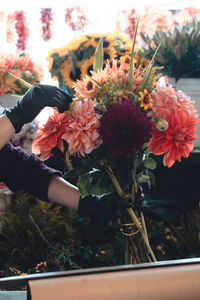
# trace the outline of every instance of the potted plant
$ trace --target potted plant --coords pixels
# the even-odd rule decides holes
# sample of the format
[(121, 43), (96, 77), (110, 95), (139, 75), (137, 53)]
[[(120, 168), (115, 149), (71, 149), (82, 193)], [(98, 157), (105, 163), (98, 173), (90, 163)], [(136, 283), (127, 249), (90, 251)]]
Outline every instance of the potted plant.
[[(140, 50), (140, 55), (151, 59), (155, 50), (160, 45), (155, 59), (155, 65), (163, 66), (162, 74), (168, 76), (168, 83), (176, 86), (176, 90), (181, 90), (192, 98), (191, 99), (196, 101), (197, 110), (200, 111), (200, 33), (199, 35), (200, 27), (200, 23), (195, 16), (192, 22), (177, 26), (173, 29), (166, 32), (162, 30), (157, 32), (153, 35), (141, 33), (142, 38), (145, 43), (145, 47)], [(200, 147), (200, 137), (199, 135), (195, 143), (195, 147)], [(198, 125), (197, 133), (200, 130), (200, 125)]]

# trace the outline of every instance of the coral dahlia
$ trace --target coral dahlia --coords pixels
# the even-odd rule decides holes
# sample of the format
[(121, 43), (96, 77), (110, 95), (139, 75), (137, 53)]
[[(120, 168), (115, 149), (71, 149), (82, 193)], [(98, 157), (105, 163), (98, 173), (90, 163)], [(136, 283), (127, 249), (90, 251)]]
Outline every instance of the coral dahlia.
[(99, 123), (98, 115), (94, 112), (94, 106), (97, 102), (90, 100), (86, 99), (83, 101), (75, 101), (75, 104), (71, 113), (72, 118), (70, 123), (61, 137), (68, 143), (69, 149), (68, 147), (70, 153), (73, 154), (79, 153), (83, 156), (89, 153), (98, 147), (102, 142), (99, 135), (98, 131)]
[(153, 128), (152, 137), (148, 145), (148, 149), (156, 155), (164, 154), (163, 162), (164, 166), (171, 167), (176, 160), (180, 161), (182, 156), (183, 157), (187, 158), (192, 150), (194, 146), (193, 141), (197, 138), (195, 133), (196, 129), (199, 119), (192, 114), (187, 110), (180, 107), (172, 108), (169, 107), (167, 113), (165, 110), (161, 117), (165, 114), (166, 120), (168, 123), (168, 129), (165, 131), (160, 131), (155, 127)]
[(63, 140), (61, 136), (66, 130), (66, 128), (70, 122), (71, 118), (69, 114), (63, 113), (59, 113), (55, 110), (53, 115), (49, 116), (49, 117), (46, 123), (37, 132), (36, 138), (34, 140), (32, 145), (32, 149), (33, 153), (38, 154), (40, 154), (40, 158), (41, 160), (45, 160), (49, 158), (51, 154), (51, 150), (56, 147), (58, 147), (63, 153), (64, 151), (64, 145)]

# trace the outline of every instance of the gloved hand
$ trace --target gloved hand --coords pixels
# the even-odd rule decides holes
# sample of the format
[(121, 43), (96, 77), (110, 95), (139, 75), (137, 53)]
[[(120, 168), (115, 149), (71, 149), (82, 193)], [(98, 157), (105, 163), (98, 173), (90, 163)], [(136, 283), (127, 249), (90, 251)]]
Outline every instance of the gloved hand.
[(26, 93), (22, 98), (13, 108), (9, 109), (4, 112), (7, 116), (15, 129), (16, 133), (20, 131), (23, 125), (32, 121), (33, 121), (43, 108), (47, 106), (53, 107), (57, 107), (61, 113), (69, 109), (69, 104), (73, 101), (70, 95), (55, 86), (39, 84), (34, 84)]
[(98, 221), (106, 222), (115, 220), (118, 216), (119, 218), (118, 212), (119, 214), (120, 209), (124, 209), (127, 207), (126, 204), (122, 198), (116, 193), (112, 194), (105, 194), (100, 196), (94, 195), (89, 195), (83, 198), (80, 198), (78, 210), (79, 211), (79, 215), (83, 217), (88, 217), (93, 220)]

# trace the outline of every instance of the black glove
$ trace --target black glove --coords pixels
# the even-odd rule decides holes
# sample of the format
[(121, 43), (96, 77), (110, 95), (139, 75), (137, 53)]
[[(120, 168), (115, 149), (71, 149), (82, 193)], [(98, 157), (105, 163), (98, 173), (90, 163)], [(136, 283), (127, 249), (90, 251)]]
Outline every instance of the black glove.
[(57, 107), (61, 113), (69, 109), (69, 104), (73, 101), (70, 95), (55, 86), (39, 84), (34, 84), (26, 93), (18, 103), (12, 108), (4, 112), (7, 116), (15, 129), (16, 133), (20, 131), (23, 125), (32, 121), (33, 121), (43, 108), (47, 106), (53, 107)]
[(106, 222), (115, 220), (118, 216), (118, 211), (119, 213), (121, 208), (122, 209), (126, 208), (126, 205), (123, 199), (121, 199), (119, 195), (115, 193), (116, 194), (106, 194), (99, 196), (93, 195), (89, 195), (83, 198), (80, 198), (78, 211), (79, 209), (79, 215), (83, 217), (88, 217), (93, 220), (95, 221), (99, 221)]

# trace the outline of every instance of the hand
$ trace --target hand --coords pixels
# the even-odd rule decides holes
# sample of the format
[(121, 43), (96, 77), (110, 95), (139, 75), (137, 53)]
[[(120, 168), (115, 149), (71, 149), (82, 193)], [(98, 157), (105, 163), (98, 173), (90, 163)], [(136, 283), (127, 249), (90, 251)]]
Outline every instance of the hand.
[(78, 210), (79, 210), (79, 215), (83, 217), (88, 217), (93, 220), (98, 221), (106, 222), (115, 220), (116, 219), (118, 215), (119, 209), (123, 209), (127, 206), (125, 204), (118, 194), (114, 193), (115, 194), (105, 194), (101, 196), (91, 195), (89, 195), (83, 198), (80, 198)]
[(5, 111), (5, 113), (11, 122), (16, 132), (19, 132), (24, 124), (28, 123), (34, 120), (35, 118), (40, 112), (44, 107), (48, 106), (52, 107), (56, 107), (61, 113), (69, 109), (69, 104), (73, 101), (70, 95), (55, 86), (38, 84), (34, 84), (26, 93), (18, 103), (14, 107), (10, 109)]

